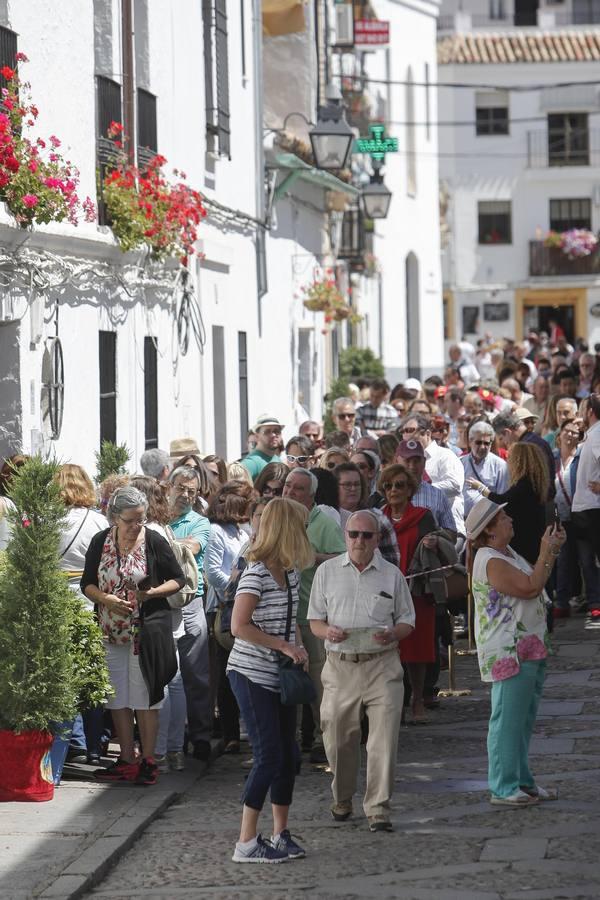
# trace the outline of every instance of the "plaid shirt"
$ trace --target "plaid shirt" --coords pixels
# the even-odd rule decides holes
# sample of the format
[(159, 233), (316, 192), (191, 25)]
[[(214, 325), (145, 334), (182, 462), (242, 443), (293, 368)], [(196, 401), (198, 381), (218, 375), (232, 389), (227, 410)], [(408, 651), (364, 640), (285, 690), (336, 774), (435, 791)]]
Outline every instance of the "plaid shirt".
[(391, 431), (399, 425), (400, 418), (394, 407), (387, 403), (383, 403), (376, 408), (370, 401), (360, 406), (357, 410), (357, 423), (363, 431), (371, 430), (382, 431)]

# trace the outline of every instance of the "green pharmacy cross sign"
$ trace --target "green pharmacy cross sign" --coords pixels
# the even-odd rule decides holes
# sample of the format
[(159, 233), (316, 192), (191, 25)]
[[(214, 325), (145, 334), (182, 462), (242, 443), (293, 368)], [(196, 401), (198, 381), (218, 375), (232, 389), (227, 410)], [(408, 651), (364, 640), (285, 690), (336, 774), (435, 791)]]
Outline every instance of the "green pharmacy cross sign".
[(360, 138), (355, 141), (355, 152), (369, 154), (375, 160), (384, 161), (386, 153), (398, 152), (398, 139), (385, 136), (385, 126), (379, 124), (374, 124), (369, 126), (370, 137), (366, 138)]

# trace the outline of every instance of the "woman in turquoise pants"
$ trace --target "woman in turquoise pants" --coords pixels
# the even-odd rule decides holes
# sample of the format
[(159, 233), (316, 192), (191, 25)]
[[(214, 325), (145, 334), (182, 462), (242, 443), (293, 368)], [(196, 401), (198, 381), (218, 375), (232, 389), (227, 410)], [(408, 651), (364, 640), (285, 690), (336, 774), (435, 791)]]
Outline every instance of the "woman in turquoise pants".
[(529, 766), (529, 747), (544, 682), (548, 644), (544, 587), (566, 537), (563, 530), (554, 526), (547, 528), (541, 540), (539, 556), (533, 567), (508, 546), (513, 534), (512, 521), (502, 507), (487, 499), (481, 499), (472, 509), (466, 521), (467, 536), (475, 553), (472, 576), (472, 588), (475, 605), (475, 629), (481, 675), (484, 682), (492, 682), (492, 706), (488, 734), (488, 780), (493, 804), (515, 807), (524, 807), (543, 800), (556, 799), (556, 793), (537, 786)]

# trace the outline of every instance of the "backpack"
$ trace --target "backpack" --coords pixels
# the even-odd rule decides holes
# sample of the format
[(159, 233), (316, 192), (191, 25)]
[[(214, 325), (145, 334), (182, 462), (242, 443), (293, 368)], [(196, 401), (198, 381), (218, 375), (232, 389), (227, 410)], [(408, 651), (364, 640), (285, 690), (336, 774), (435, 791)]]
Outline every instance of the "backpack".
[(185, 576), (185, 583), (182, 589), (167, 598), (171, 609), (180, 609), (190, 604), (196, 596), (199, 582), (198, 569), (195, 557), (188, 546), (179, 542), (175, 537), (170, 527), (166, 526), (166, 530), (167, 538), (174, 554)]

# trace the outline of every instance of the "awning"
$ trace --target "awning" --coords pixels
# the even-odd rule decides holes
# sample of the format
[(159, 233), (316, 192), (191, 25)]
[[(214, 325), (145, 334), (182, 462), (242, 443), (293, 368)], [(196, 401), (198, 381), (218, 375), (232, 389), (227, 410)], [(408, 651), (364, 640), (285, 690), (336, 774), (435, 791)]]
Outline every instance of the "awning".
[(331, 191), (343, 193), (352, 198), (356, 197), (360, 193), (357, 188), (345, 182), (328, 172), (309, 165), (294, 154), (285, 152), (276, 152), (273, 157), (276, 164), (273, 168), (289, 171), (275, 190), (275, 200), (279, 199), (292, 185), (296, 180), (302, 180)]
[(295, 33), (304, 32), (306, 27), (304, 12), (304, 0), (262, 0), (262, 13), (263, 33), (267, 36), (280, 36)]

